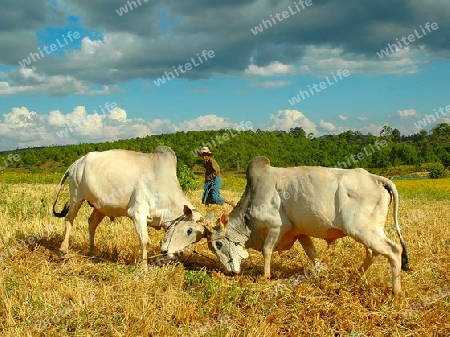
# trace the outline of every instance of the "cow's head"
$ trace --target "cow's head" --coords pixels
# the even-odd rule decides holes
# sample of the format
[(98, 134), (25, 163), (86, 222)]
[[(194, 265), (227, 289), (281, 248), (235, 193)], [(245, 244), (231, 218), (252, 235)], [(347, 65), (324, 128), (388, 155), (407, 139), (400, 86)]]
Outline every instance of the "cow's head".
[(248, 258), (249, 255), (245, 248), (245, 242), (248, 238), (248, 234), (246, 229), (241, 230), (229, 224), (229, 219), (227, 214), (223, 214), (217, 221), (216, 226), (208, 230), (208, 243), (210, 250), (214, 252), (229, 273), (238, 274), (240, 271), (240, 267), (242, 259)]
[(191, 209), (185, 205), (184, 208), (184, 215), (178, 219), (169, 224), (166, 228), (165, 234), (161, 246), (161, 252), (168, 255), (171, 258), (182, 251), (191, 244), (199, 241), (207, 235), (206, 229), (207, 221), (196, 211)]

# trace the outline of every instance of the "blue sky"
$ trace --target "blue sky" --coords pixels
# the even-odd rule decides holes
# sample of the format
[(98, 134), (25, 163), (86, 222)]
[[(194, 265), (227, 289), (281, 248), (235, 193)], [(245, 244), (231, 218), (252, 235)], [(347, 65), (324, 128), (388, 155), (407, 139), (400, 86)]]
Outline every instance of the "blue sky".
[[(407, 135), (421, 131), (414, 125), (436, 109), (450, 105), (449, 89), (450, 5), (441, 1), (367, 1), (321, 0), (306, 2), (299, 12), (300, 2), (259, 0), (231, 1), (133, 1), (111, 0), (36, 0), (32, 2), (6, 0), (0, 17), (0, 150), (11, 150), (20, 147), (104, 141), (180, 131), (232, 128), (242, 121), (250, 121), (254, 129), (279, 130), (301, 127), (317, 136), (353, 130), (377, 135), (386, 123)], [(288, 102), (298, 94), (345, 70), (350, 74), (293, 105)], [(165, 73), (189, 62), (193, 68), (163, 84), (155, 85)], [(391, 53), (387, 47), (410, 35), (415, 40)], [(203, 52), (213, 51), (214, 57), (203, 57), (201, 65), (197, 57)], [(60, 131), (70, 127), (74, 129), (62, 138)], [(438, 122), (449, 122), (450, 118), (443, 116)], [(378, 54), (383, 48), (387, 52), (381, 59)]]

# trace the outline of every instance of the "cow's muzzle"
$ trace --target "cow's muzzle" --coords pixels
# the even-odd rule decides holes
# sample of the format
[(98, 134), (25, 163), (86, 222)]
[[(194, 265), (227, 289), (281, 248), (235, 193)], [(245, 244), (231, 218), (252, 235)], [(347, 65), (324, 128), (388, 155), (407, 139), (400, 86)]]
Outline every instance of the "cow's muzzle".
[(161, 251), (162, 255), (163, 253), (164, 258), (171, 259), (169, 260), (174, 260), (182, 256), (183, 255), (183, 251), (179, 251), (174, 253), (169, 253), (166, 251)]

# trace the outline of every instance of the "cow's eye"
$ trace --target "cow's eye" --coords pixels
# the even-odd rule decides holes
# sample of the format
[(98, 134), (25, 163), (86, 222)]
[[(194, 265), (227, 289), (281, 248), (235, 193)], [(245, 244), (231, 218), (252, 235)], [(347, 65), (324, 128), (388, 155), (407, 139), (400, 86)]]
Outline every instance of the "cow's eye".
[(189, 228), (187, 231), (187, 235), (190, 236), (191, 235), (193, 231), (192, 228)]
[(222, 247), (222, 242), (218, 241), (216, 241), (216, 247), (219, 251)]

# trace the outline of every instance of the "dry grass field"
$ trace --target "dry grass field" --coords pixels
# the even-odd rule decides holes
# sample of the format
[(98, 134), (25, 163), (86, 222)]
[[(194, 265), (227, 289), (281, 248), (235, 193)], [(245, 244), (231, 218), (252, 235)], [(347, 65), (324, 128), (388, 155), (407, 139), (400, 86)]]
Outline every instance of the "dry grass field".
[[(263, 262), (261, 253), (250, 250), (250, 257), (243, 261), (241, 275), (234, 277), (226, 276), (214, 255), (210, 253), (204, 240), (196, 244), (175, 263), (160, 267), (152, 265), (153, 258), (149, 258), (149, 269), (146, 273), (136, 270), (139, 246), (132, 222), (128, 219), (104, 220), (97, 229), (95, 258), (88, 257), (88, 236), (87, 221), (91, 207), (84, 205), (75, 222), (71, 237), (70, 254), (60, 258), (56, 253), (62, 240), (64, 220), (52, 217), (51, 208), (55, 195), (56, 179), (50, 178), (22, 177), (0, 174), (0, 335), (7, 336), (323, 336), (450, 336), (450, 179), (407, 181), (395, 181), (400, 195), (400, 220), (402, 232), (409, 249), (411, 271), (402, 273), (402, 285), (406, 296), (395, 299), (391, 294), (391, 278), (389, 264), (385, 258), (379, 257), (362, 279), (356, 273), (364, 258), (364, 248), (349, 238), (340, 239), (330, 252), (322, 240), (314, 240), (323, 263), (321, 269), (315, 270), (298, 243), (289, 251), (274, 255), (272, 262), (273, 277), (269, 280), (262, 278)], [(238, 201), (245, 185), (243, 176), (225, 176), (223, 194), (226, 198)], [(207, 210), (200, 202), (201, 190), (189, 195), (195, 206), (205, 214), (213, 210), (216, 215), (232, 209), (228, 206), (213, 206)], [(164, 234), (149, 227), (150, 242), (149, 255), (159, 255), (159, 242)], [(385, 229), (388, 235), (398, 243), (391, 214)], [(67, 197), (67, 192), (60, 199), (59, 210)]]

